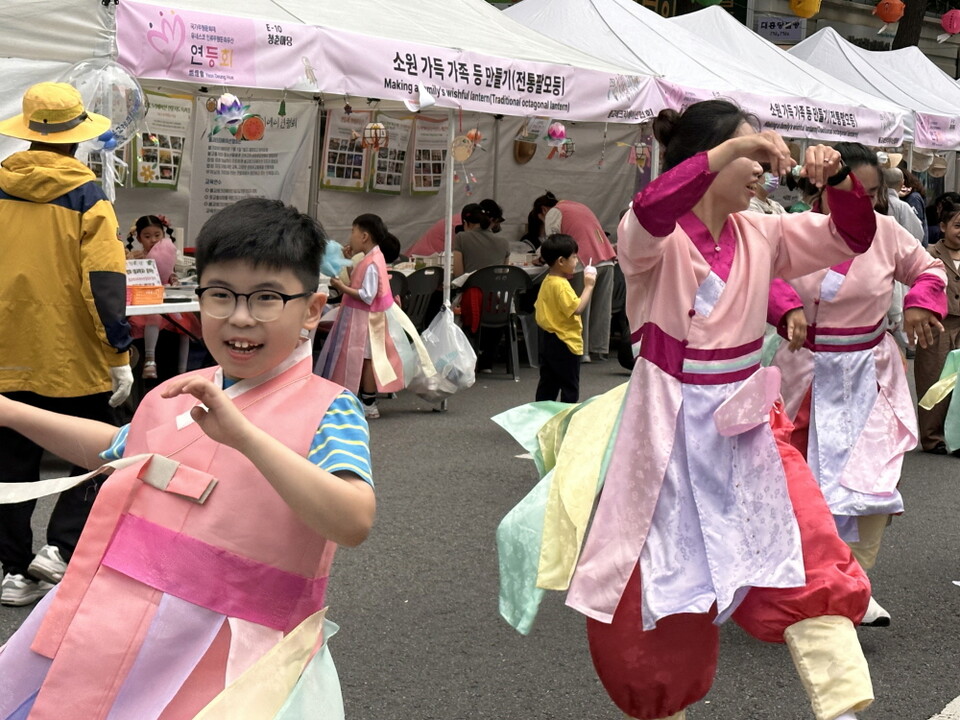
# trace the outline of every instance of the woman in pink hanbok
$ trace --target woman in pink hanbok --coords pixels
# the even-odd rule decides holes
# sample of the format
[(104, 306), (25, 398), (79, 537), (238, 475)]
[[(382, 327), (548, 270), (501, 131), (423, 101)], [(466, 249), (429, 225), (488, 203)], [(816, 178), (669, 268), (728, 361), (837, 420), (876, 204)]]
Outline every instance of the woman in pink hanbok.
[[(782, 371), (785, 411), (796, 426), (791, 441), (805, 455), (837, 523), (840, 537), (849, 543), (858, 562), (867, 572), (875, 565), (883, 532), (891, 514), (903, 512), (903, 500), (897, 488), (904, 454), (918, 445), (917, 419), (899, 348), (886, 327), (895, 281), (911, 287), (903, 301), (903, 328), (912, 345), (915, 339), (924, 348), (933, 342), (932, 328), (943, 329), (940, 320), (946, 315), (945, 272), (942, 262), (928, 254), (921, 244), (891, 217), (877, 215), (877, 232), (869, 250), (857, 258), (790, 280), (773, 280), (767, 320), (781, 329), (795, 310), (803, 314), (808, 327), (805, 344), (798, 351), (782, 344), (772, 362)], [(843, 160), (871, 196), (882, 186), (876, 153), (858, 143), (845, 142), (836, 146)], [(872, 598), (861, 624), (885, 626), (891, 622), (888, 612)], [(812, 212), (830, 214), (830, 199), (817, 193)]]
[[(663, 110), (653, 128), (665, 151), (666, 172), (638, 193), (619, 227), (618, 252), (627, 283), (627, 308), (637, 362), (619, 407), (598, 416), (614, 430), (605, 448), (584, 448), (577, 416), (592, 417), (614, 391), (567, 410), (555, 437), (547, 424), (536, 436), (545, 449), (537, 459), (559, 485), (540, 490), (548, 475), (524, 501), (526, 516), (511, 512), (500, 527), (502, 593), (519, 589), (511, 599), (501, 595), (501, 611), (507, 618), (514, 598), (535, 605), (543, 588), (568, 588), (567, 604), (587, 615), (588, 640), (596, 670), (609, 695), (628, 718), (683, 718), (687, 706), (700, 700), (711, 686), (718, 658), (719, 624), (731, 617), (755, 638), (788, 645), (817, 720), (848, 720), (873, 701), (872, 685), (855, 630), (871, 597), (868, 579), (840, 538), (818, 485), (796, 449), (788, 444), (790, 425), (779, 407), (780, 371), (759, 367), (770, 279), (797, 277), (855, 256), (869, 248), (877, 226), (871, 200), (831, 147), (808, 147), (801, 174), (826, 192), (832, 214), (762, 215), (745, 213), (765, 168), (782, 176), (794, 163), (782, 138), (770, 131), (758, 133), (748, 116), (728, 101), (714, 100), (693, 104), (682, 114)], [(579, 504), (594, 495), (575, 484), (565, 465), (591, 463), (596, 457), (603, 488), (588, 531)], [(537, 532), (542, 538), (535, 588), (517, 576), (527, 569), (516, 562)], [(511, 619), (524, 632), (532, 615), (524, 606)], [(541, 497), (545, 513), (534, 510)]]

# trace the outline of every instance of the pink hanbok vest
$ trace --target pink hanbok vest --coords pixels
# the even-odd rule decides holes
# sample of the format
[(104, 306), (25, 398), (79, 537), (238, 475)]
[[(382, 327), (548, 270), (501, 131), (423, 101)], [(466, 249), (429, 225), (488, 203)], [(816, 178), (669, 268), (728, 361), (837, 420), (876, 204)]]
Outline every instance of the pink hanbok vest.
[[(306, 526), (243, 454), (211, 440), (187, 414), (198, 402), (189, 395), (164, 400), (161, 386), (145, 397), (131, 424), (124, 457), (153, 452), (180, 463), (164, 492), (140, 479), (150, 472), (151, 458), (115, 472), (103, 486), (66, 575), (48, 608), (31, 646), (34, 652), (53, 660), (29, 717), (36, 720), (63, 718), (65, 702), (70, 716), (92, 720), (130, 715), (131, 708), (167, 720), (193, 717), (235, 677), (308, 616), (321, 609), (335, 545)], [(342, 388), (312, 374), (309, 353), (297, 351), (275, 376), (236, 383), (234, 401), (248, 419), (305, 458), (325, 412)], [(168, 647), (164, 628), (175, 628), (194, 622), (198, 639), (189, 646)], [(207, 368), (195, 373), (212, 379), (217, 369)], [(174, 684), (169, 677), (172, 664), (180, 675)]]

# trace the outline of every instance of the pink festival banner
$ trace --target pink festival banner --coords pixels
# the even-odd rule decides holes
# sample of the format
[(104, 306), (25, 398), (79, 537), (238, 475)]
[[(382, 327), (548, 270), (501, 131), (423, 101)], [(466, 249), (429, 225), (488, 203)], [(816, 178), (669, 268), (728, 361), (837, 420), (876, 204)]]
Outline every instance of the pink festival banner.
[(117, 7), (117, 25), (118, 61), (140, 78), (165, 79), (215, 86), (315, 90), (318, 86), (310, 58), (318, 54), (316, 27), (301, 24), (221, 15), (167, 6), (125, 1)]
[(626, 75), (499, 57), (447, 48), (423, 45), (290, 22), (234, 17), (125, 0), (117, 9), (118, 60), (139, 77), (224, 86), (301, 90), (394, 100), (416, 99), (417, 86), (421, 81), (442, 107), (520, 116), (542, 114), (558, 119), (636, 123), (652, 118), (665, 104), (660, 82), (651, 76)]
[(957, 116), (949, 116), (933, 115), (919, 112), (915, 112), (916, 123), (914, 140), (917, 147), (931, 149), (944, 149), (951, 150), (960, 148), (960, 129)]

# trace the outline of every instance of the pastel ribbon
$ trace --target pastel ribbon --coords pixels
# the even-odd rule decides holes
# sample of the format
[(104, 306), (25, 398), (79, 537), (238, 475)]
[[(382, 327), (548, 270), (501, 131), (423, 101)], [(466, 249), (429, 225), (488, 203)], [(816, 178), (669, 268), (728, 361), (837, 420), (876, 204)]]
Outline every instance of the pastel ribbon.
[(601, 395), (584, 402), (570, 417), (558, 456), (545, 512), (543, 536), (538, 569), (537, 586), (544, 589), (567, 590), (580, 553), (593, 505), (602, 485), (602, 480), (609, 458), (627, 387), (625, 383)]
[[(337, 630), (336, 625), (325, 621), (326, 608), (307, 618), (196, 715), (194, 720), (232, 720), (236, 718), (274, 718), (281, 710), (300, 679), (316, 648), (320, 645), (319, 653), (326, 650), (326, 642)], [(315, 708), (309, 716), (318, 720), (333, 720), (337, 719), (336, 708)], [(342, 718), (342, 707), (339, 712)]]

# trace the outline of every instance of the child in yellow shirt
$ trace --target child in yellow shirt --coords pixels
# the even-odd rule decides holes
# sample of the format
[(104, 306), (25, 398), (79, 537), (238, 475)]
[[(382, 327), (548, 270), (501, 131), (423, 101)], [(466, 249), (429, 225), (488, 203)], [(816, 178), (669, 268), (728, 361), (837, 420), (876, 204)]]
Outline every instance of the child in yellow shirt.
[(540, 378), (536, 393), (536, 400), (556, 400), (559, 393), (561, 402), (576, 403), (579, 398), (579, 379), (580, 359), (583, 352), (581, 315), (588, 306), (596, 280), (596, 269), (588, 264), (584, 269), (584, 289), (581, 296), (577, 296), (569, 281), (578, 263), (578, 244), (570, 235), (557, 233), (550, 236), (541, 245), (540, 252), (542, 259), (550, 268), (542, 284), (535, 306), (535, 318), (540, 329), (539, 336)]

